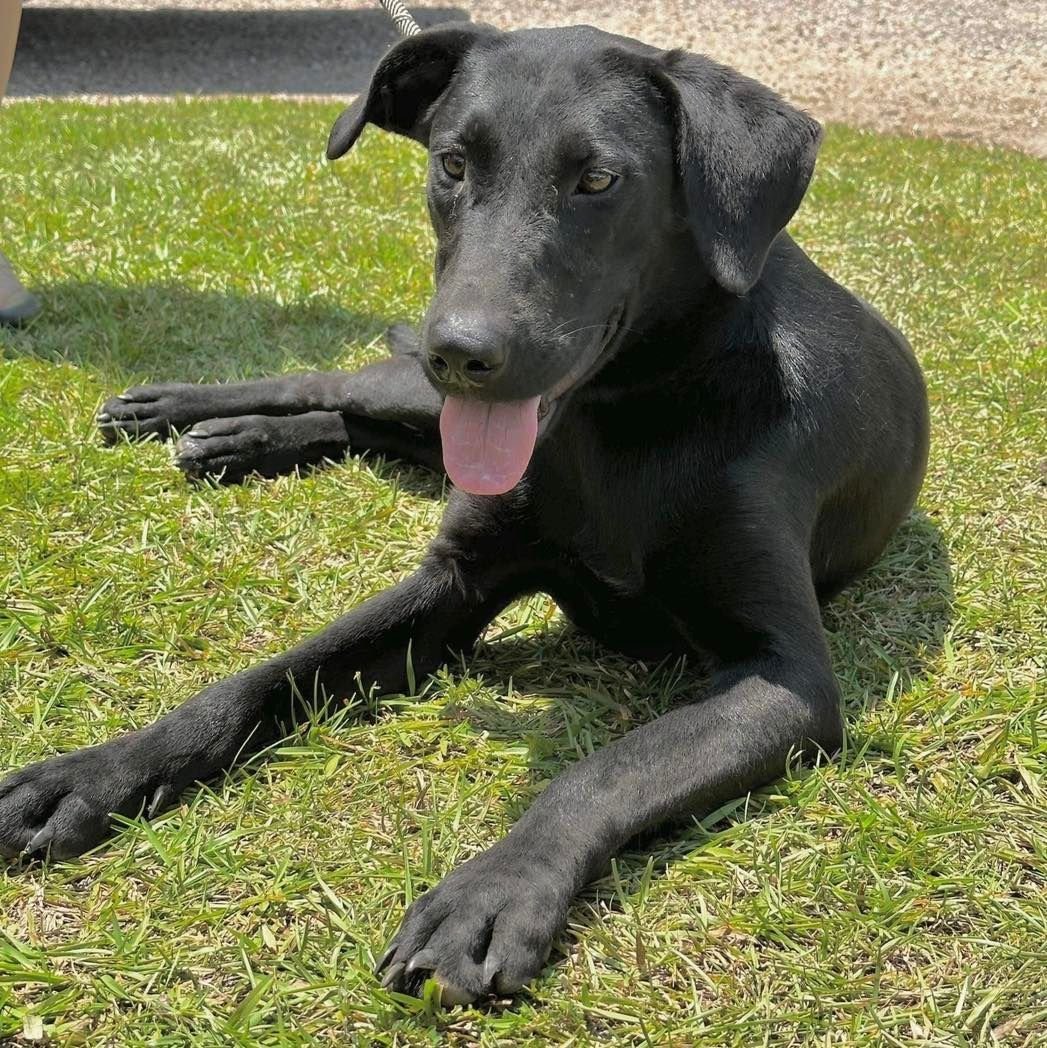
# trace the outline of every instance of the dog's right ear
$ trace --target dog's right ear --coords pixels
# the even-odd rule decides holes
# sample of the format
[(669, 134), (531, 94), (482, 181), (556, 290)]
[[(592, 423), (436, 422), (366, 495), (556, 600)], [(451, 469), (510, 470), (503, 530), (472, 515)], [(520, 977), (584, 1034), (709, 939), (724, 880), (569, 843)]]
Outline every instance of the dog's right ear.
[(425, 30), (398, 43), (385, 54), (373, 74), (369, 86), (338, 118), (329, 137), (326, 156), (330, 161), (341, 157), (352, 147), (367, 122), (427, 145), (433, 104), (448, 86), (462, 58), (480, 42), (498, 38), (502, 33), (493, 27), (471, 23), (453, 23)]

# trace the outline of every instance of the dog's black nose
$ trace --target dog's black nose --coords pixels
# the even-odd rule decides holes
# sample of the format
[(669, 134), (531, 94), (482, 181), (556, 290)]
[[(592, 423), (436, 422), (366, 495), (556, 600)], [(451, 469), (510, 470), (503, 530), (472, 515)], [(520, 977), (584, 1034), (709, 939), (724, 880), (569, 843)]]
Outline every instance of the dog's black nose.
[(428, 363), (434, 377), (441, 383), (449, 386), (476, 387), (490, 382), (503, 368), (507, 357), (508, 331), (496, 321), (479, 315), (449, 314), (432, 323), (429, 327), (427, 353)]

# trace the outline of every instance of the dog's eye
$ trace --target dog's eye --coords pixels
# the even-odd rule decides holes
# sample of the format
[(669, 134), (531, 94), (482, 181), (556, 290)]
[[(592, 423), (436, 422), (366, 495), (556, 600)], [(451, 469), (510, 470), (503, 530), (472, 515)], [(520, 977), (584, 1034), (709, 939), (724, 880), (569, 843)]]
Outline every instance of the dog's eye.
[(457, 181), (461, 181), (464, 177), (466, 168), (466, 161), (464, 155), (454, 152), (443, 154), (441, 159), (442, 165), (445, 172), (449, 177)]
[(617, 175), (606, 169), (595, 168), (586, 171), (579, 180), (577, 191), (586, 194), (597, 194), (605, 192), (617, 181)]

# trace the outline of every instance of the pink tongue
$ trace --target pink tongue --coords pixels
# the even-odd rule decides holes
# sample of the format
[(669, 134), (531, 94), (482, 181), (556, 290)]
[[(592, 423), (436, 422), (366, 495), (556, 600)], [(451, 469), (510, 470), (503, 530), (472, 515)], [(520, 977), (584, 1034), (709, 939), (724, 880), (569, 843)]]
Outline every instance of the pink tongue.
[(539, 397), (516, 401), (491, 403), (448, 396), (444, 401), (440, 421), (444, 466), (453, 484), (466, 492), (482, 495), (497, 495), (511, 490), (523, 476), (531, 457), (537, 437)]

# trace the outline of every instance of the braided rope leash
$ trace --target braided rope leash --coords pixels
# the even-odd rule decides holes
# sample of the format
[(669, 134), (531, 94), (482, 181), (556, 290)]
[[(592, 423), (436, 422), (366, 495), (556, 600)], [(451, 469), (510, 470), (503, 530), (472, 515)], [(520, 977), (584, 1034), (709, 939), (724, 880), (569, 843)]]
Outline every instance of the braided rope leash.
[(380, 0), (381, 6), (391, 18), (399, 35), (406, 38), (417, 34), (422, 30), (401, 0)]

